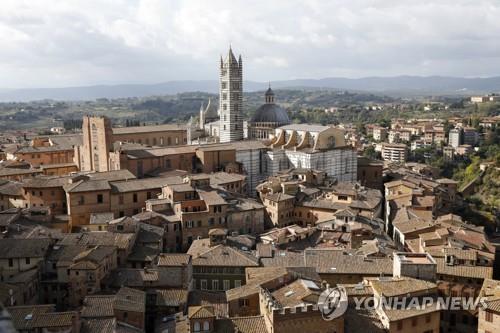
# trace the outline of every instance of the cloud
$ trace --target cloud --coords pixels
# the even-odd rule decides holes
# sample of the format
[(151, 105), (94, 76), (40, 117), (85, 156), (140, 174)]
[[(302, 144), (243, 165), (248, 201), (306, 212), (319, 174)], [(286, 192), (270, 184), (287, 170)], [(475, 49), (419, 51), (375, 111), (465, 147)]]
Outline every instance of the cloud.
[(407, 74), (422, 75), (487, 76), (500, 75), (500, 3), (495, 0), (443, 0), (439, 1), (361, 0), (341, 1), (299, 0), (257, 1), (151, 0), (88, 0), (84, 2), (75, 0), (2, 0), (0, 4), (0, 38), (2, 45), (0, 56), (0, 87), (47, 87), (112, 83), (133, 83), (191, 79), (216, 79), (218, 57), (226, 52), (230, 42), (235, 53), (241, 53), (244, 59), (246, 79), (263, 81), (294, 78), (318, 78), (330, 76), (358, 77), (376, 75), (382, 76)]

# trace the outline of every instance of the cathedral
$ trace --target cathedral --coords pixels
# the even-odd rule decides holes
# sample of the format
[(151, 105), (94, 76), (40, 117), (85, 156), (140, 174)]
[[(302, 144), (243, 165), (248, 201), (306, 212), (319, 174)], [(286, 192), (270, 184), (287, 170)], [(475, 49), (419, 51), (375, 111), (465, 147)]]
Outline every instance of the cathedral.
[(231, 48), (225, 58), (221, 57), (219, 68), (219, 100), (218, 107), (209, 99), (206, 106), (201, 105), (198, 124), (194, 124), (192, 119), (188, 125), (188, 144), (222, 144), (228, 149), (234, 148), (237, 162), (246, 175), (250, 192), (260, 182), (267, 177), (292, 168), (305, 168), (321, 170), (341, 181), (355, 181), (357, 165), (356, 151), (346, 144), (343, 130), (332, 126), (325, 126), (314, 124), (292, 124), (286, 110), (275, 103), (275, 95), (270, 85), (264, 96), (264, 104), (259, 107), (248, 122), (243, 120), (243, 93), (242, 60), (241, 55), (236, 59)]
[(221, 55), (219, 70), (219, 104), (217, 110), (210, 98), (206, 106), (202, 104), (199, 114), (199, 123), (198, 127), (190, 121), (188, 125), (190, 129), (190, 143), (197, 143), (222, 142), (220, 143), (239, 141), (245, 138), (255, 140), (268, 140), (274, 137), (276, 128), (290, 124), (290, 120), (286, 110), (275, 103), (275, 95), (270, 86), (265, 94), (265, 103), (257, 109), (254, 115), (248, 123), (243, 120), (243, 105), (242, 101), (243, 95), (242, 61), (241, 54), (236, 60), (231, 47), (225, 59)]

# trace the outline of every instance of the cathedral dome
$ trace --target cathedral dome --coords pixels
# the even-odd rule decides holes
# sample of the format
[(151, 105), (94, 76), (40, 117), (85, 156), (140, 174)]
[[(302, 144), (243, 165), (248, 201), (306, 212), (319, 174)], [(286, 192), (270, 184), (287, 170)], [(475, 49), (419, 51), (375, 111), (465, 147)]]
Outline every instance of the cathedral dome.
[(257, 109), (254, 115), (251, 120), (252, 123), (268, 123), (289, 124), (290, 120), (286, 111), (278, 105), (274, 103), (274, 93), (270, 86), (265, 94), (265, 103)]
[(288, 116), (287, 111), (278, 105), (273, 103), (266, 103), (259, 107), (256, 111), (251, 120), (252, 123), (270, 123), (289, 124), (290, 120)]

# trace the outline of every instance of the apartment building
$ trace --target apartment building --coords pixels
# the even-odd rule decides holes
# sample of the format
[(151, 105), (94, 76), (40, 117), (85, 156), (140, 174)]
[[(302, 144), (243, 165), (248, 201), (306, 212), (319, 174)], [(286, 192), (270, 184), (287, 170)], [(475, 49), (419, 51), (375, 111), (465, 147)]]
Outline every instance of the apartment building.
[(480, 138), (480, 136), (476, 129), (472, 127), (467, 127), (463, 128), (463, 144), (465, 145), (469, 145), (473, 147), (477, 146), (479, 142)]
[(179, 183), (183, 181), (179, 177), (167, 178), (141, 179), (134, 179), (122, 181), (115, 181), (104, 179), (74, 179), (64, 186), (67, 204), (67, 214), (69, 215), (71, 227), (75, 227), (89, 224), (91, 214), (111, 212), (116, 217), (137, 214), (145, 208), (145, 201), (152, 199), (157, 198), (161, 191), (162, 186), (169, 183)]
[(211, 238), (199, 239), (194, 241), (191, 245), (187, 253), (192, 256), (193, 276), (193, 287), (198, 290), (225, 291), (230, 289), (239, 287), (246, 283), (245, 270), (248, 267), (259, 267), (258, 259), (249, 252), (242, 251), (229, 246), (224, 245), (220, 240), (218, 242), (215, 234), (211, 234)]
[[(395, 308), (387, 309), (382, 306), (376, 308), (376, 313), (384, 328), (389, 332), (419, 332), (424, 333), (439, 332), (440, 328), (440, 310), (434, 302), (423, 307), (415, 308)], [(393, 277), (389, 279), (375, 278), (366, 280), (367, 285), (371, 286), (373, 291), (373, 295), (377, 304), (381, 304), (381, 299), (396, 299), (404, 297), (410, 298), (411, 297), (419, 298), (420, 302), (424, 297), (433, 297), (437, 296), (437, 287), (435, 283), (406, 277), (402, 278)]]
[(378, 126), (374, 126), (376, 127), (373, 127), (372, 132), (373, 139), (377, 141), (381, 141), (381, 142), (386, 140), (388, 132), (386, 128)]
[(478, 312), (478, 333), (491, 333), (496, 331), (500, 325), (500, 282), (496, 280), (490, 279), (485, 279), (479, 295), (479, 297), (482, 297), (486, 298), (486, 308), (480, 308)]
[(399, 163), (403, 163), (406, 162), (407, 154), (407, 146), (404, 144), (388, 144), (384, 143), (382, 146), (382, 156), (383, 160), (395, 162)]
[(103, 280), (109, 275), (111, 271), (117, 268), (117, 249), (113, 246), (96, 246), (96, 247), (88, 249), (80, 253), (72, 259), (72, 262), (67, 269), (69, 285), (68, 289), (69, 293), (68, 297), (70, 306), (76, 306), (80, 305), (84, 298), (88, 295), (96, 293), (101, 291), (101, 285)]

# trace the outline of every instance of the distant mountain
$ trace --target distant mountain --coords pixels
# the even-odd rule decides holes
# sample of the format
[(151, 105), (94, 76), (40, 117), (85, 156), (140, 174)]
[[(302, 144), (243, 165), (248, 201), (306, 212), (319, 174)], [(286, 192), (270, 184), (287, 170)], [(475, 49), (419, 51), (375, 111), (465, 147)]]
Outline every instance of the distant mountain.
[[(413, 95), (436, 95), (461, 94), (465, 95), (496, 92), (500, 92), (500, 77), (480, 78), (467, 78), (432, 76), (427, 77), (411, 76), (398, 76), (396, 77), (370, 77), (354, 79), (344, 78), (305, 79), (278, 81), (272, 81), (272, 87), (281, 89), (296, 88), (353, 90), (398, 95), (408, 94)], [(203, 81), (172, 81), (155, 84), (136, 84), (102, 85), (78, 87), (26, 89), (0, 89), (0, 101), (25, 101), (46, 99), (63, 100), (92, 100), (98, 98), (144, 97), (154, 95), (162, 95), (198, 91), (214, 93), (218, 93), (218, 82), (214, 80), (207, 80)], [(244, 87), (245, 91), (252, 91), (263, 90), (267, 88), (267, 83), (260, 82), (246, 81)]]

